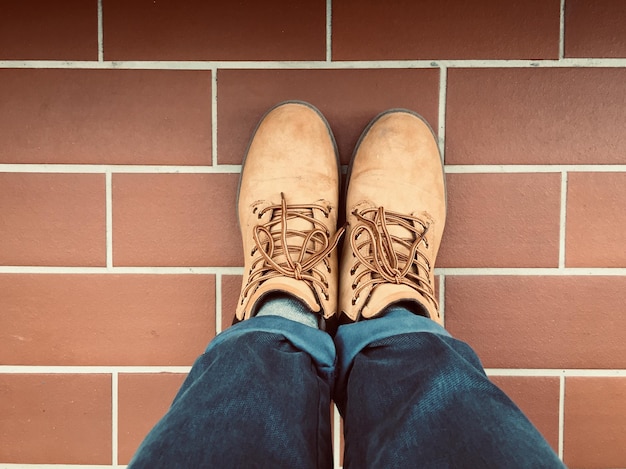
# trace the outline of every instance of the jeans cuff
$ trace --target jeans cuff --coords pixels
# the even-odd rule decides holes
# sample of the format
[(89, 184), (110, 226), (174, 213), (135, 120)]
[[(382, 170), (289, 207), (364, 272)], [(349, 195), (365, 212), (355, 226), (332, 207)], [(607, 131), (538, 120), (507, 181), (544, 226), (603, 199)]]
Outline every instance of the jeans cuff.
[(417, 315), (407, 309), (400, 306), (391, 306), (383, 316), (350, 324), (340, 326), (335, 337), (340, 375), (345, 375), (346, 371), (350, 368), (353, 361), (358, 354), (371, 343), (396, 335), (419, 332), (436, 334), (451, 337), (448, 331), (431, 319)]
[(268, 332), (283, 336), (297, 349), (308, 353), (312, 358), (321, 376), (332, 382), (335, 370), (336, 354), (335, 346), (331, 337), (325, 332), (286, 318), (275, 316), (254, 317), (236, 324), (230, 327), (215, 337), (208, 346), (205, 353), (225, 342), (233, 338), (257, 332)]

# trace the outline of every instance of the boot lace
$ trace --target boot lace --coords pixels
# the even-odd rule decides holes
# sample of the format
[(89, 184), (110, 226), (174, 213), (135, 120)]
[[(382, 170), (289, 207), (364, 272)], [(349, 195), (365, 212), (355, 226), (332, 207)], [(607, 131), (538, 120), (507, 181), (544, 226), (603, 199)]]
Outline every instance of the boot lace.
[[(329, 297), (329, 284), (326, 276), (332, 272), (329, 259), (345, 229), (342, 227), (332, 236), (324, 224), (314, 217), (314, 210), (320, 210), (327, 219), (332, 208), (319, 204), (287, 205), (285, 197), (281, 192), (281, 203), (254, 210), (260, 220), (266, 212), (271, 212), (271, 219), (266, 223), (255, 226), (253, 232), (254, 246), (250, 254), (258, 256), (250, 268), (248, 285), (243, 289), (241, 305), (250, 292), (254, 292), (263, 282), (278, 277), (288, 277), (305, 282), (313, 291), (316, 285), (322, 292), (327, 301)], [(310, 224), (311, 229), (304, 231), (287, 227), (292, 220), (304, 220)]]
[[(350, 239), (351, 247), (356, 261), (350, 272), (353, 276), (361, 265), (366, 268), (355, 279), (352, 286), (353, 292), (352, 304), (355, 305), (362, 291), (369, 287), (373, 288), (384, 283), (390, 283), (406, 285), (417, 291), (434, 303), (438, 310), (438, 306), (430, 280), (432, 267), (428, 258), (420, 249), (421, 245), (428, 249), (428, 241), (426, 237), (430, 225), (416, 217), (385, 210), (384, 207), (356, 210), (352, 213), (359, 219), (352, 231)], [(390, 233), (389, 229), (390, 225), (399, 225), (407, 231), (408, 237), (401, 237)]]

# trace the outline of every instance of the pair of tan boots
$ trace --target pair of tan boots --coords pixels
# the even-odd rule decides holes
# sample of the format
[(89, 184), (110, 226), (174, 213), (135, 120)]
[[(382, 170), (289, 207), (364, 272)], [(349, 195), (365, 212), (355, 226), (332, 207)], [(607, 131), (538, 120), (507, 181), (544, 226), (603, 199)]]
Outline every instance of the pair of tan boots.
[[(434, 135), (428, 124), (418, 115), (406, 110), (391, 110), (377, 116), (364, 131), (355, 149), (349, 169), (345, 203), (346, 225), (338, 228), (340, 184), (340, 168), (335, 141), (328, 123), (316, 108), (304, 102), (285, 102), (271, 109), (260, 122), (250, 143), (243, 165), (238, 198), (238, 214), (242, 235), (245, 261), (241, 294), (236, 312), (235, 323), (254, 316), (260, 302), (268, 293), (281, 292), (294, 296), (319, 316), (320, 327), (378, 317), (389, 305), (400, 302), (414, 304), (417, 312), (442, 324), (434, 289), (434, 265), (444, 228), (446, 213), (446, 197), (442, 163)], [(345, 230), (345, 240), (339, 269), (337, 244)]]

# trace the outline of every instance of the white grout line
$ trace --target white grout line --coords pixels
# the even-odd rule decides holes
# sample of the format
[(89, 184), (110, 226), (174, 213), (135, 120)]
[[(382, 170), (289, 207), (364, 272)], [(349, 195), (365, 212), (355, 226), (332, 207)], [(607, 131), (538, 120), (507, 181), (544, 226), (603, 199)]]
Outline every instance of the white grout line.
[[(213, 275), (217, 274), (238, 275), (243, 274), (243, 267), (213, 267), (209, 266), (199, 267), (122, 267), (116, 266), (109, 269), (105, 267), (59, 267), (37, 266), (0, 266), (0, 274), (65, 274), (69, 275), (78, 274), (122, 274), (131, 275), (135, 274), (148, 275)], [(500, 268), (494, 267), (480, 268), (465, 267), (461, 268), (435, 268), (435, 275), (458, 276), (626, 276), (626, 267), (614, 268), (540, 268), (512, 267)]]
[(215, 329), (217, 335), (222, 331), (222, 273), (217, 273), (215, 277)]
[(98, 62), (104, 62), (103, 39), (103, 19), (102, 0), (97, 0), (98, 32)]
[(329, 62), (332, 60), (332, 0), (326, 0), (326, 61)]
[(0, 172), (37, 173), (104, 173), (109, 172), (113, 174), (118, 173), (147, 173), (151, 174), (156, 173), (163, 174), (182, 173), (180, 174), (197, 173), (208, 174), (212, 173), (221, 174), (239, 174), (242, 165), (195, 166), (152, 166), (148, 165), (144, 166), (140, 165), (93, 165), (71, 164), (0, 164)]
[(110, 171), (106, 171), (106, 187), (105, 191), (106, 197), (105, 205), (106, 217), (106, 266), (109, 271), (113, 268), (113, 213), (112, 196), (112, 175)]
[(37, 365), (0, 365), (0, 374), (113, 374), (134, 373), (132, 374), (171, 373), (188, 373), (192, 366), (107, 366), (87, 365), (83, 366)]
[(565, 247), (566, 225), (567, 197), (568, 172), (562, 172), (561, 187), (560, 215), (559, 228), (559, 268), (565, 268)]
[(150, 70), (203, 70), (226, 69), (389, 69), (416, 69), (444, 67), (449, 68), (539, 68), (543, 67), (554, 68), (586, 67), (591, 68), (621, 68), (626, 67), (626, 58), (564, 58), (552, 60), (402, 60), (358, 61), (259, 61), (101, 61), (20, 60), (0, 60), (0, 68), (55, 69), (127, 69)]
[[(40, 365), (0, 365), (0, 374), (119, 374), (160, 374), (164, 373), (183, 374), (190, 372), (191, 366), (108, 366), (86, 365), (82, 366)], [(626, 377), (626, 369), (588, 369), (516, 368), (485, 368), (487, 375), (492, 376), (537, 377), (580, 377), (619, 378)]]
[[(8, 463), (0, 463), (0, 469), (68, 469), (111, 469), (112, 466), (110, 464), (104, 465), (99, 465), (95, 464), (91, 465), (85, 464), (65, 464), (61, 465), (57, 464), (30, 464)], [(116, 466), (122, 468), (127, 466)]]
[(440, 275), (439, 278), (439, 308), (441, 316), (442, 321), (445, 327), (445, 275)]
[(559, 27), (559, 52), (558, 52), (560, 60), (564, 59), (564, 52), (565, 30), (565, 0), (560, 0), (560, 4)]
[[(218, 86), (217, 77), (217, 70), (212, 70), (211, 96), (212, 94), (212, 123), (211, 127), (212, 143), (212, 153), (211, 157), (212, 161), (212, 167), (215, 168), (218, 166), (217, 139), (218, 130), (217, 99), (217, 84)], [(240, 171), (240, 167), (238, 167), (238, 171)]]
[(591, 164), (579, 165), (501, 165), (496, 164), (492, 165), (446, 165), (445, 168), (446, 173), (466, 173), (470, 174), (481, 173), (550, 173), (567, 171), (568, 172), (626, 172), (626, 165), (603, 165), (599, 164), (595, 165)]
[(435, 269), (435, 274), (451, 276), (451, 275), (458, 276), (478, 275), (485, 276), (626, 276), (626, 268), (524, 268), (513, 268), (445, 268)]
[(447, 91), (447, 68), (443, 66), (440, 69), (439, 98), (438, 129), (438, 141), (442, 162), (445, 162), (445, 125), (446, 113)]
[(118, 464), (118, 414), (119, 416), (118, 407), (118, 386), (119, 382), (118, 377), (118, 372), (114, 371), (111, 375), (112, 381), (112, 464), (115, 468)]
[[(230, 165), (222, 164), (210, 166), (180, 166), (158, 165), (100, 165), (78, 164), (0, 164), (0, 173), (111, 173), (178, 174), (198, 173), (203, 174), (238, 174), (241, 170), (241, 165)], [(626, 165), (604, 165), (600, 164), (570, 165), (504, 165), (495, 164), (491, 165), (445, 165), (445, 172), (449, 174), (491, 174), (514, 173), (550, 173), (575, 172), (626, 172)]]
[(558, 427), (558, 454), (559, 458), (563, 459), (563, 452), (564, 430), (564, 419), (565, 397), (565, 377), (564, 375), (560, 377), (559, 386), (559, 404)]
[(35, 266), (0, 266), (0, 274), (59, 274), (70, 275), (79, 274), (83, 275), (88, 274), (103, 274), (152, 275), (214, 275), (218, 273), (233, 275), (241, 275), (243, 272), (243, 267), (143, 267), (115, 267), (110, 268), (104, 267), (57, 267)]
[(339, 411), (336, 405), (337, 404), (333, 404), (333, 421), (332, 423), (334, 431), (333, 436), (333, 453), (334, 467), (337, 469), (341, 468), (340, 464), (341, 452), (340, 444), (341, 440), (341, 419)]
[(626, 369), (532, 369), (484, 368), (488, 376), (507, 376), (530, 377), (616, 377), (622, 377), (626, 376)]

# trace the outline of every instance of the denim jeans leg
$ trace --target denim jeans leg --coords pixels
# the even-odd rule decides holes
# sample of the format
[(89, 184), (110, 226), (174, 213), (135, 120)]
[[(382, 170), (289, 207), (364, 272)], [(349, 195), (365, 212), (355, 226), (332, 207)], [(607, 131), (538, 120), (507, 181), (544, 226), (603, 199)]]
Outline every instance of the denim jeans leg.
[(477, 356), (467, 344), (453, 338), (442, 328), (430, 320), (413, 314), (402, 308), (395, 308), (383, 317), (340, 327), (335, 339), (339, 361), (335, 397), (344, 419), (345, 452), (344, 463), (346, 468), (412, 467), (428, 468), (560, 468), (565, 467), (546, 441), (512, 401), (488, 379)]
[(169, 410), (147, 436), (130, 463), (129, 468), (242, 468), (259, 467), (332, 468), (332, 456), (330, 432), (330, 394), (334, 369), (335, 351), (331, 338), (324, 332), (281, 317), (265, 316), (250, 319), (231, 327), (214, 339), (204, 354), (198, 358)]

